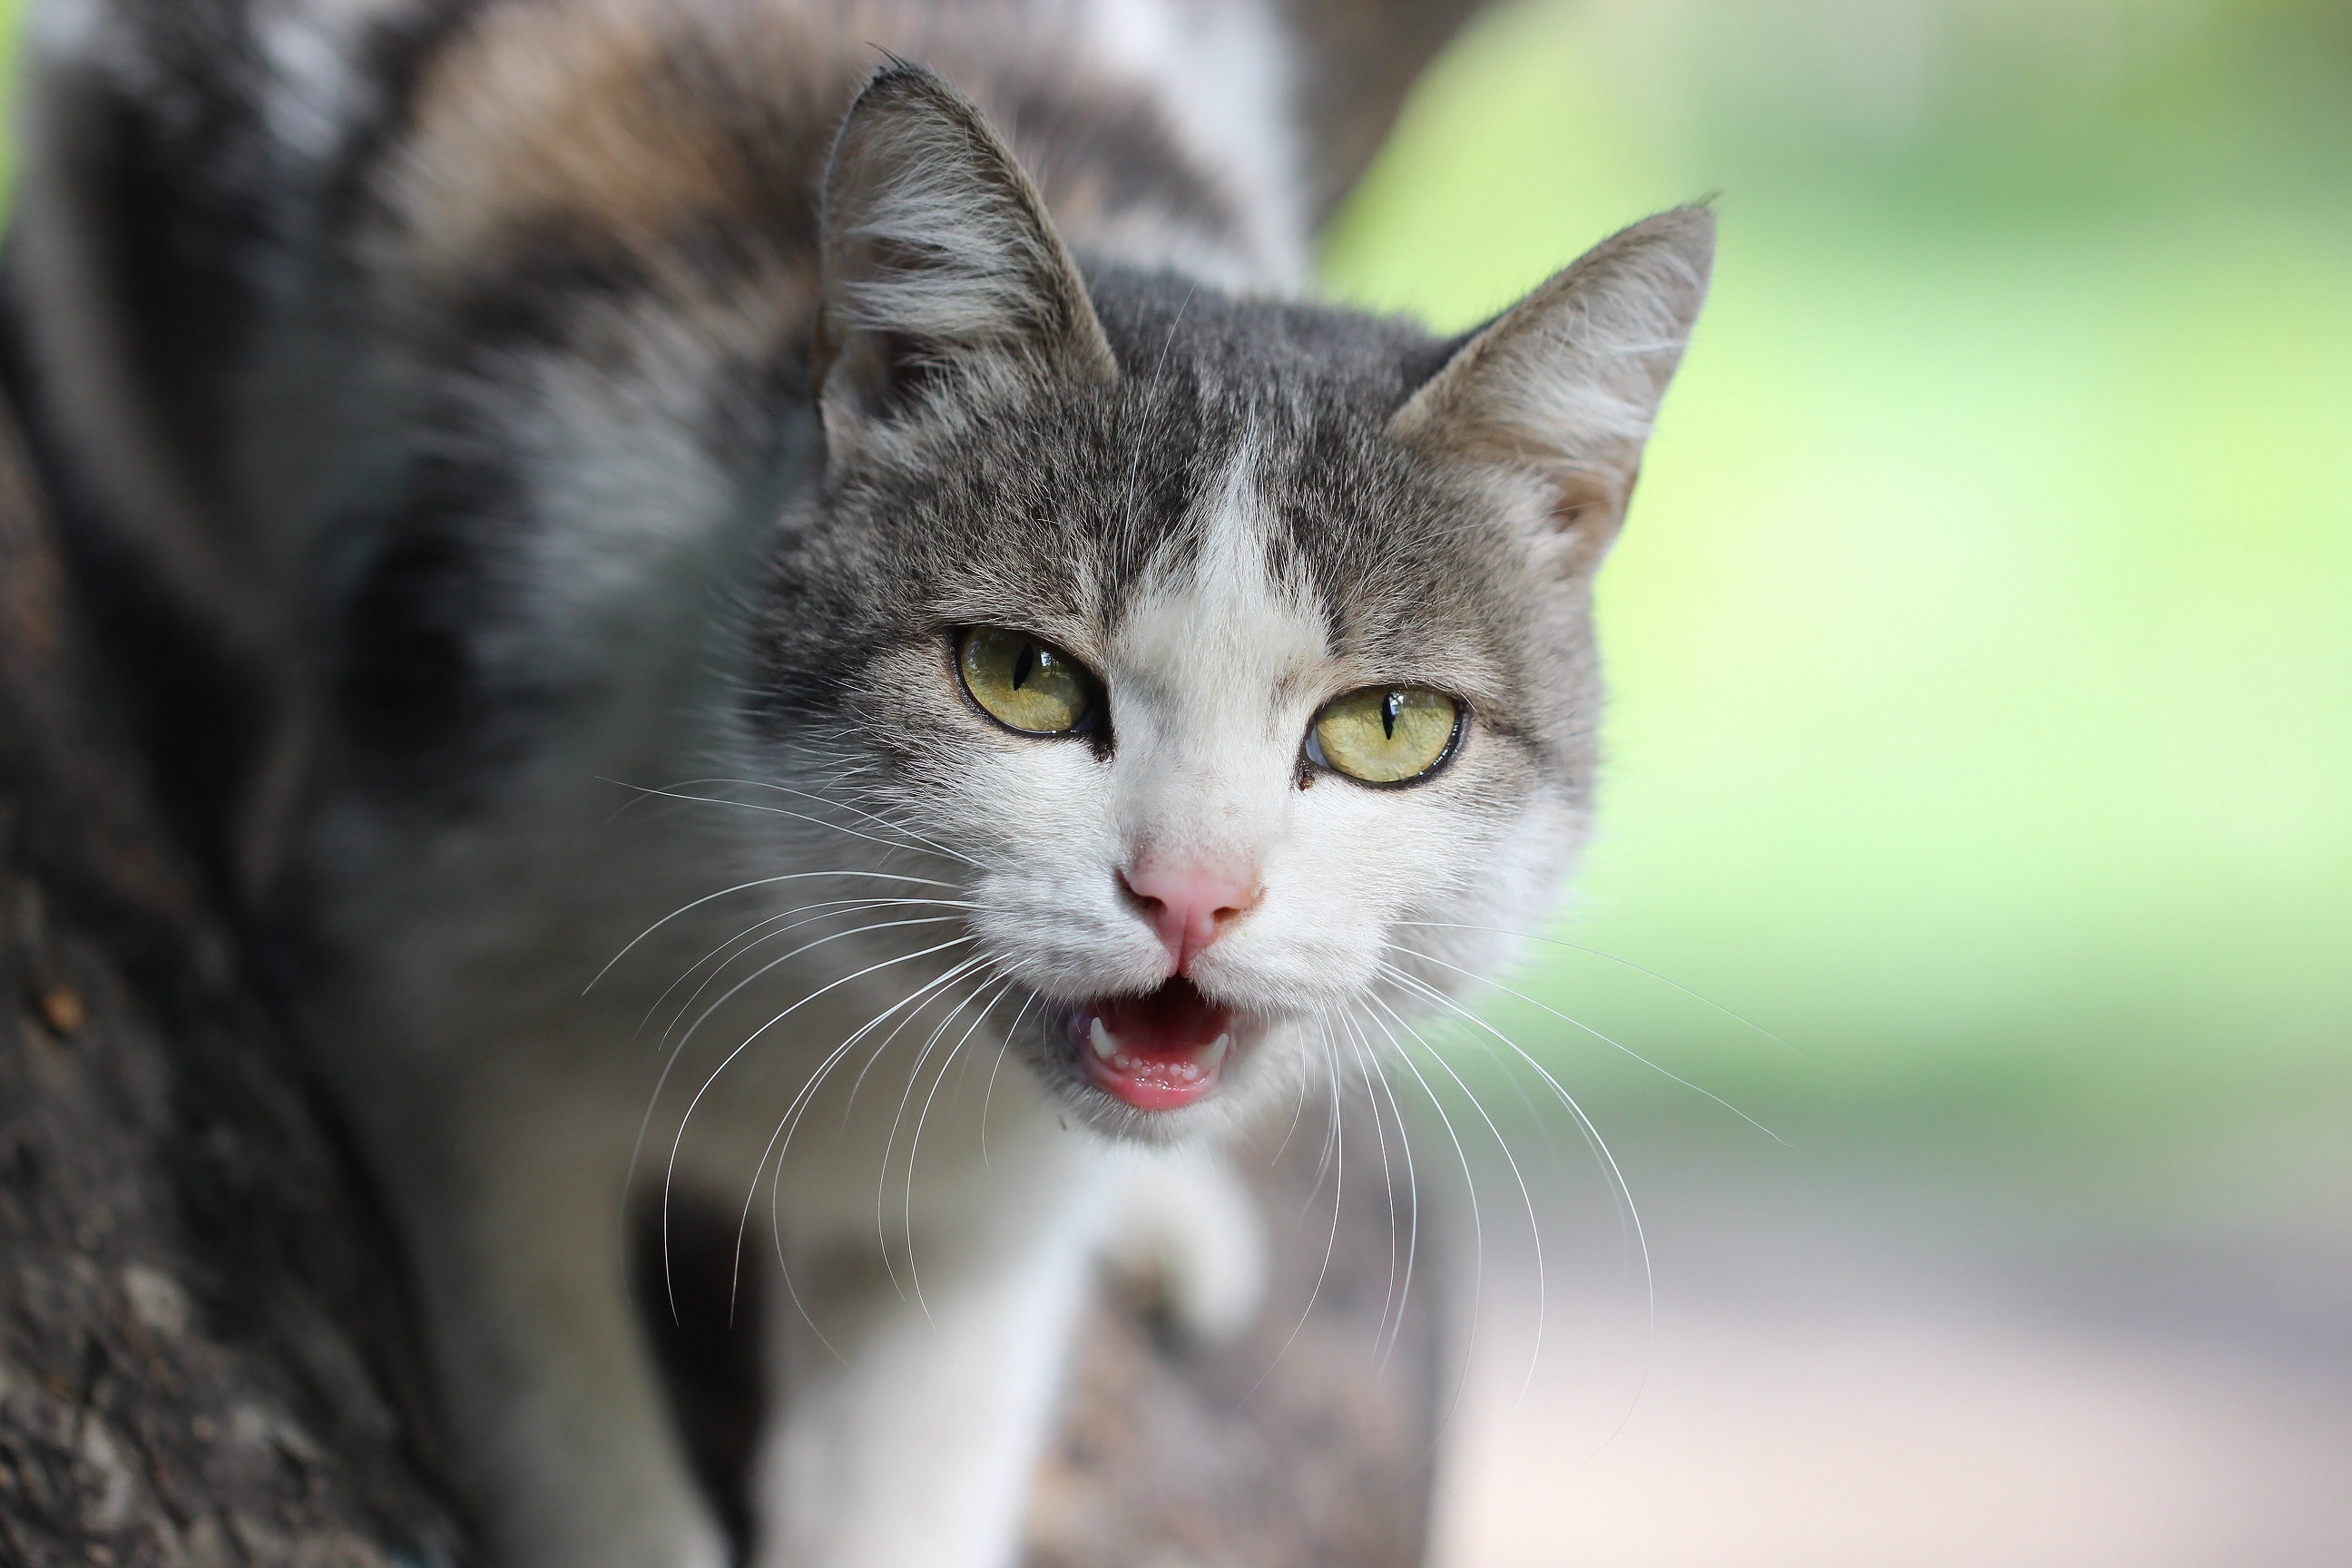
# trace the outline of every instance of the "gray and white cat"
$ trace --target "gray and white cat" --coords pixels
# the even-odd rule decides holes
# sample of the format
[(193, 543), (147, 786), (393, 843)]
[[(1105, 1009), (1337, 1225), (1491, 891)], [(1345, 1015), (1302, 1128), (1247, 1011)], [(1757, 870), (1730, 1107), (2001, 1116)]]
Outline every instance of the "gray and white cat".
[(911, 4), (812, 0), (38, 0), (11, 283), (51, 436), (117, 571), (147, 583), (257, 697), (230, 786), (246, 895), (290, 947), (300, 1023), (396, 1207), (421, 1278), (453, 1427), (500, 1553), (519, 1568), (720, 1564), (727, 1546), (675, 1443), (625, 1285), (624, 1190), (716, 1192), (786, 1264), (772, 1316), (782, 1390), (757, 1460), (758, 1561), (780, 1568), (992, 1568), (1006, 1562), (1089, 1271), (1104, 1252), (1153, 1255), (1198, 1332), (1245, 1321), (1257, 1289), (1255, 1222), (1212, 1150), (1301, 1090), (1408, 1048), (1404, 1018), (1508, 957), (1498, 937), (1538, 922), (1585, 837), (1601, 699), (1588, 597), (1706, 286), (1712, 221), (1685, 208), (1628, 228), (1462, 341), (1304, 300), (1317, 148), (1289, 9), (1237, 0)]

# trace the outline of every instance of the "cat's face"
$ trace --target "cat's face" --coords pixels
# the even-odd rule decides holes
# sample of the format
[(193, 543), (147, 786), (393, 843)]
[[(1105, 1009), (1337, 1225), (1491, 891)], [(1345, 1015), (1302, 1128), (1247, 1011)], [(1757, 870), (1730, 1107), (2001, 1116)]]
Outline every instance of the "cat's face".
[[(1208, 297), (1179, 280), (1101, 270), (1083, 283), (978, 124), (924, 81), (852, 116), (830, 188), (829, 317), (819, 336), (827, 477), (790, 512), (763, 611), (751, 726), (778, 780), (925, 851), (1017, 1047), (1048, 1083), (1097, 1124), (1158, 1137), (1237, 1119), (1370, 1053), (1412, 1053), (1416, 1017), (1495, 961), (1501, 934), (1537, 923), (1586, 835), (1600, 692), (1589, 618), (1588, 580), (1620, 516), (1639, 438), (1696, 306), (1705, 237), (1696, 218), (1602, 253), (1465, 346), (1339, 311)], [(961, 199), (944, 136), (983, 165)]]
[(823, 760), (796, 788), (836, 775), (896, 833), (941, 850), (987, 956), (1036, 1000), (1021, 1039), (1041, 1070), (1115, 1120), (1290, 1093), (1305, 1053), (1348, 1052), (1404, 1027), (1386, 1008), (1421, 1013), (1391, 966), (1444, 987), (1452, 976), (1415, 952), (1475, 969), (1487, 942), (1463, 926), (1521, 930), (1536, 919), (1583, 834), (1598, 695), (1582, 581), (1541, 506), (1412, 450), (1385, 426), (1444, 353), (1413, 332), (1306, 309), (1204, 300), (1163, 279), (1098, 284), (1114, 354), (1152, 372), (1005, 400), (940, 420), (898, 451), (858, 464), (794, 525), (769, 614), (771, 660), (760, 681), (779, 711), (777, 766), (799, 741)]

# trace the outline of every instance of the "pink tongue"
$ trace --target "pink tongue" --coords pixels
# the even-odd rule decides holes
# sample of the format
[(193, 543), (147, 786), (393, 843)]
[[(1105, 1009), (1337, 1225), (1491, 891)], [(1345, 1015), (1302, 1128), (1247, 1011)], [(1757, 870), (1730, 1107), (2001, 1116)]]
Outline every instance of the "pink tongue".
[(1079, 1061), (1090, 1081), (1139, 1110), (1166, 1110), (1194, 1103), (1213, 1090), (1230, 1047), (1231, 1012), (1209, 1002), (1187, 981), (1176, 977), (1148, 996), (1107, 999), (1076, 1013), (1069, 1026)]

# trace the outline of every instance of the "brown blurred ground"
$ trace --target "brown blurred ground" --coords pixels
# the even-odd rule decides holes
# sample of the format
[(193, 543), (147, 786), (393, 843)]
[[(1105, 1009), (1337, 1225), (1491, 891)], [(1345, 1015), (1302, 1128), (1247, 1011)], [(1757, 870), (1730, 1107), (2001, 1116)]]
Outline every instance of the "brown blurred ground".
[(1789, 1152), (1733, 1136), (1705, 1146), (1648, 1126), (1618, 1136), (1656, 1258), (1657, 1318), (1650, 1336), (1638, 1279), (1618, 1275), (1614, 1231), (1592, 1219), (1592, 1183), (1570, 1181), (1546, 1197), (1551, 1304), (1543, 1362), (1522, 1400), (1532, 1319), (1528, 1247), (1505, 1237), (1486, 1272), (1490, 1307), (1439, 1500), (1440, 1568), (2339, 1568), (2352, 1558), (2352, 1155), (2345, 1106), (2315, 1103), (2293, 1121), (2268, 1119), (2192, 1131), (2142, 1162), (2104, 1158), (2053, 1134), (1994, 1146), (1882, 1125), (1817, 1128)]

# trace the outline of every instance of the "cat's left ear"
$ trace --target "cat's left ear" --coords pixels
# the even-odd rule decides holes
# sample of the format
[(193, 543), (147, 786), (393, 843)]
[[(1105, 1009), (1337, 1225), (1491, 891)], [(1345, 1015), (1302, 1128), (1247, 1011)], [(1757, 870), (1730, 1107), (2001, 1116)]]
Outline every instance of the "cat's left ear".
[(1069, 378), (1111, 381), (1118, 370), (1076, 268), (1035, 186), (974, 104), (934, 72), (899, 63), (879, 71), (855, 100), (836, 140), (824, 184), (821, 300), (813, 364), (815, 390), (830, 451), (843, 457), (933, 398), (968, 401)]
[(1653, 421), (1705, 297), (1714, 252), (1714, 216), (1702, 206), (1661, 213), (1606, 240), (1473, 337), (1392, 418), (1391, 435), (1439, 458), (1484, 464), (1521, 474), (1539, 487), (1550, 518), (1569, 545), (1568, 563), (1577, 569), (1596, 563), (1620, 529)]

